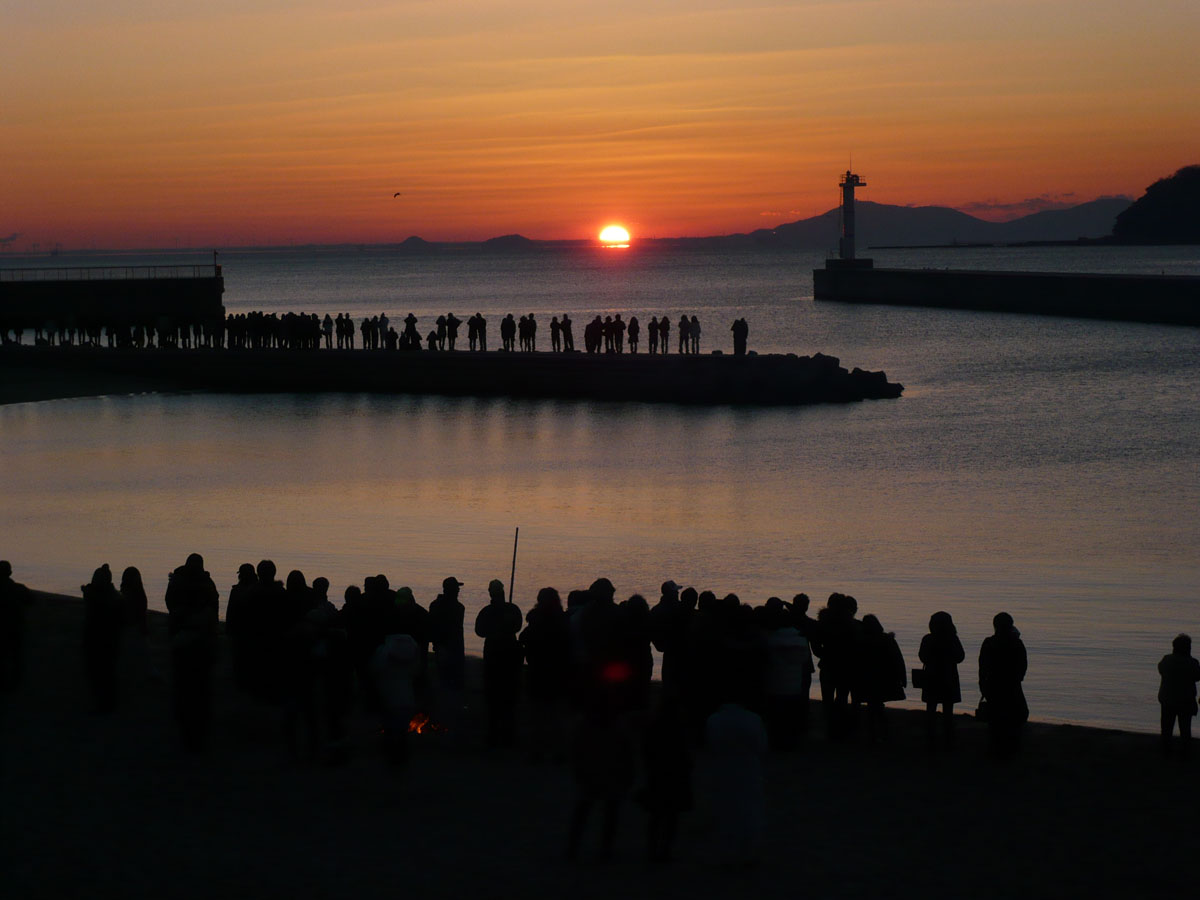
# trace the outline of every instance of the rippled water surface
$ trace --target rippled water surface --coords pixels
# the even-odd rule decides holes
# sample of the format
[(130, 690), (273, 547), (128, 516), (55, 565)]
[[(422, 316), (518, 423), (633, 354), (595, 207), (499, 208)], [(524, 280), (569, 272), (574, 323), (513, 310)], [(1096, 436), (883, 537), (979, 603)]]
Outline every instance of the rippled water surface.
[[(366, 396), (120, 396), (0, 407), (1, 553), (30, 586), (74, 592), (100, 562), (141, 567), (153, 598), (161, 598), (167, 572), (197, 549), (224, 590), (241, 562), (267, 557), (342, 587), (381, 571), (428, 603), (446, 573), (460, 576), (468, 603), (480, 604), (489, 578), (508, 579), (514, 526), (521, 526), (515, 598), (525, 609), (543, 584), (568, 590), (607, 574), (624, 594), (643, 592), (653, 600), (665, 577), (759, 603), (772, 594), (849, 592), (897, 634), (911, 665), (930, 613), (950, 610), (969, 649), (963, 685), (974, 683), (974, 656), (996, 610), (1012, 612), (1031, 651), (1027, 690), (1035, 717), (1153, 730), (1157, 720), (1155, 664), (1181, 629), (1200, 633), (1200, 516), (1200, 331), (1159, 326), (812, 303), (809, 256), (750, 252), (731, 254), (504, 256), (420, 262), (355, 252), (309, 257), (265, 254), (225, 259), (228, 307), (429, 314), (536, 310), (544, 328), (553, 312), (699, 313), (709, 347), (729, 349), (728, 323), (742, 315), (750, 321), (752, 349), (837, 354), (846, 365), (881, 369), (907, 386), (901, 400), (795, 409), (685, 409), (670, 406)], [(1129, 250), (1124, 270), (1200, 272), (1193, 252)], [(949, 261), (971, 267), (1021, 267), (1014, 251), (974, 251)], [(1064, 251), (1036, 251), (1027, 268), (1103, 268)], [(945, 265), (940, 256), (909, 253), (878, 260), (889, 265)]]

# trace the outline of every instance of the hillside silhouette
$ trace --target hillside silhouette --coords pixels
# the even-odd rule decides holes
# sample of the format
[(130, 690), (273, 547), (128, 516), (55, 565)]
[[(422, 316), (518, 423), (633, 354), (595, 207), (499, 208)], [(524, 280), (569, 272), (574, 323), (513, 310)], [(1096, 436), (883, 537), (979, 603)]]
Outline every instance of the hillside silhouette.
[[(1069, 241), (1081, 238), (1101, 238), (1110, 235), (1116, 216), (1130, 205), (1128, 198), (1102, 198), (1067, 209), (1043, 211), (1006, 222), (990, 222), (951, 208), (935, 206), (911, 207), (882, 204), (860, 200), (857, 204), (857, 233), (860, 248), (875, 245), (904, 246), (1051, 241)], [(791, 248), (826, 249), (835, 245), (840, 228), (840, 211), (836, 208), (818, 216), (740, 236), (746, 243)]]
[(1147, 188), (1145, 194), (1117, 216), (1113, 233), (1115, 238), (1122, 243), (1191, 244), (1200, 243), (1200, 164), (1180, 168), (1174, 175), (1158, 180)]

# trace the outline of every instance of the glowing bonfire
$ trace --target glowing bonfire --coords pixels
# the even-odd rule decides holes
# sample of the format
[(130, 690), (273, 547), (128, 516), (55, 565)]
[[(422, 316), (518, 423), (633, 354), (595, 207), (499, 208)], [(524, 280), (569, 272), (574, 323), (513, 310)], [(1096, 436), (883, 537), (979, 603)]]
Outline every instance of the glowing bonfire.
[(448, 731), (446, 727), (432, 720), (428, 714), (419, 712), (413, 716), (408, 725), (408, 732), (417, 734), (438, 733)]

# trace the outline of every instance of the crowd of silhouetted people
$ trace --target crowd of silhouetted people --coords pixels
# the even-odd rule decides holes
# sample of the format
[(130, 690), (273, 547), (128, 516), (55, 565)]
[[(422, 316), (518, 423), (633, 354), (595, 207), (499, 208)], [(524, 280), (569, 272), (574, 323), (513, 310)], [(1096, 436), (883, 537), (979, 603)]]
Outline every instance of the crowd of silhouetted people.
[[(623, 803), (632, 796), (647, 812), (647, 842), (652, 859), (668, 857), (681, 814), (691, 807), (691, 761), (694, 748), (704, 745), (717, 762), (711, 787), (724, 849), (736, 859), (751, 856), (763, 821), (763, 758), (768, 749), (797, 749), (810, 731), (809, 699), (814, 678), (818, 682), (824, 735), (830, 740), (878, 743), (889, 738), (885, 704), (905, 698), (911, 671), (895, 638), (873, 614), (860, 617), (855, 598), (835, 592), (813, 617), (805, 593), (751, 607), (736, 597), (664, 582), (654, 605), (638, 593), (619, 603), (612, 581), (603, 577), (563, 598), (554, 587), (542, 588), (524, 615), (496, 579), (487, 586), (488, 599), (470, 626), (483, 643), (483, 700), (487, 746), (504, 749), (518, 744), (518, 708), (526, 707), (524, 744), (535, 758), (570, 761), (578, 788), (568, 836), (569, 855), (577, 854), (593, 809), (601, 809), (601, 853), (609, 853)], [(224, 629), (234, 682), (247, 701), (279, 709), (291, 756), (337, 764), (348, 755), (346, 719), (356, 706), (379, 717), (385, 757), (398, 766), (407, 762), (412, 728), (456, 729), (464, 707), (466, 609), (459, 597), (463, 582), (448, 576), (428, 607), (380, 574), (345, 589), (340, 607), (330, 600), (328, 580), (290, 571), (282, 581), (272, 560), (242, 564), (228, 595)], [(213, 670), (221, 640), (218, 589), (197, 553), (171, 573), (166, 593), (172, 702), (182, 744), (196, 751), (206, 746), (213, 718)], [(107, 563), (84, 586), (83, 662), (96, 710), (109, 713), (121, 703), (116, 664), (126, 641), (145, 647), (148, 603), (139, 570), (126, 567), (117, 586)], [(1027, 667), (1026, 649), (1011, 616), (1001, 611), (978, 651), (979, 717), (986, 719), (996, 756), (1017, 754), (1029, 712), (1022, 686)], [(966, 655), (950, 613), (933, 614), (911, 675), (925, 708), (927, 745), (938, 752), (955, 744), (955, 706), (962, 701), (958, 669)], [(1176, 724), (1182, 752), (1187, 752), (1200, 672), (1187, 635), (1180, 635), (1160, 664), (1163, 749), (1169, 753)], [(31, 596), (0, 561), (0, 684), (16, 687), (22, 667), (22, 621)], [(653, 689), (654, 650), (661, 652), (661, 687)], [(639, 755), (643, 785), (634, 791)]]
[[(282, 313), (252, 311), (207, 319), (179, 320), (164, 315), (147, 321), (108, 322), (99, 318), (41, 323), (31, 329), (36, 346), (102, 346), (140, 349), (144, 348), (317, 349), (340, 349), (453, 351), (460, 348), (459, 332), (465, 324), (469, 351), (488, 351), (488, 322), (480, 312), (463, 320), (452, 313), (438, 316), (424, 335), (415, 315), (409, 313), (402, 322), (393, 322), (385, 313), (356, 321), (348, 314)], [(619, 313), (591, 319), (583, 328), (584, 350), (589, 354), (638, 354), (645, 331), (645, 351), (652, 355), (669, 354), (672, 346), (672, 322), (666, 315), (649, 317), (645, 327), (635, 315), (626, 320)], [(510, 312), (499, 323), (501, 349), (512, 352), (536, 352), (539, 322), (533, 312), (516, 318)], [(687, 355), (700, 354), (702, 327), (697, 315), (681, 315), (675, 328), (677, 353)], [(575, 352), (574, 323), (568, 314), (552, 316), (548, 326), (552, 352)], [(749, 328), (744, 318), (733, 322), (734, 355), (745, 355)], [(22, 343), (27, 329), (23, 325), (0, 322), (0, 341)]]

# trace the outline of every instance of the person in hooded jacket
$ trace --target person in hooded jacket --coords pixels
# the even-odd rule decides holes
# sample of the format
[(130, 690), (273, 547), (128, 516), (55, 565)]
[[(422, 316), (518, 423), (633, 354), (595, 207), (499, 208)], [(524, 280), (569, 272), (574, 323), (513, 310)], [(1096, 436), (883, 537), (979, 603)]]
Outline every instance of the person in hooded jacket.
[(234, 683), (241, 691), (252, 696), (257, 693), (261, 681), (259, 643), (255, 639), (252, 622), (254, 614), (252, 606), (256, 599), (258, 577), (254, 566), (248, 562), (239, 566), (236, 584), (231, 587), (226, 608), (226, 633), (230, 642)]
[(979, 658), (979, 678), (980, 690), (987, 707), (987, 721), (991, 735), (993, 751), (1000, 757), (1012, 757), (1018, 752), (1024, 724), (1030, 712), (1021, 686), (1027, 670), (1027, 652), (1011, 615), (1002, 611), (993, 618), (994, 634), (983, 641)]
[(902, 653), (893, 633), (885, 632), (882, 625), (874, 615), (869, 614), (862, 617), (862, 627), (856, 660), (858, 673), (854, 690), (855, 702), (864, 701), (867, 706), (867, 738), (870, 743), (875, 743), (887, 736), (887, 724), (883, 708), (886, 702), (905, 699), (905, 688), (907, 684), (907, 671)]
[(218, 592), (200, 554), (190, 554), (185, 563), (170, 573), (165, 598), (168, 615), (168, 632), (171, 644), (172, 685), (175, 714), (185, 748), (194, 751), (202, 749), (207, 741), (212, 712), (211, 678), (216, 652), (216, 638), (219, 615)]
[(117, 665), (121, 642), (121, 634), (127, 618), (124, 600), (114, 586), (110, 568), (107, 562), (95, 571), (90, 583), (81, 587), (84, 600), (84, 629), (83, 646), (86, 675), (96, 709), (103, 713), (113, 712), (117, 704)]
[(1158, 697), (1161, 707), (1161, 746), (1164, 755), (1170, 755), (1174, 725), (1178, 722), (1180, 741), (1180, 754), (1185, 758), (1190, 754), (1191, 732), (1191, 720), (1197, 713), (1196, 686), (1200, 678), (1200, 663), (1191, 654), (1191, 637), (1181, 633), (1172, 641), (1172, 651), (1157, 664), (1161, 679)]
[(962, 701), (958, 666), (966, 657), (950, 613), (939, 611), (932, 616), (929, 622), (929, 633), (922, 639), (919, 650), (919, 658), (923, 664), (921, 698), (926, 707), (926, 725), (928, 742), (931, 747), (935, 746), (937, 708), (941, 704), (943, 740), (947, 747), (952, 746), (954, 734), (954, 705)]
[(526, 625), (519, 638), (526, 661), (526, 688), (531, 707), (531, 756), (536, 761), (546, 758), (556, 759), (564, 754), (563, 709), (571, 679), (570, 636), (568, 619), (559, 594), (553, 587), (545, 587), (538, 592), (536, 604), (526, 615)]

